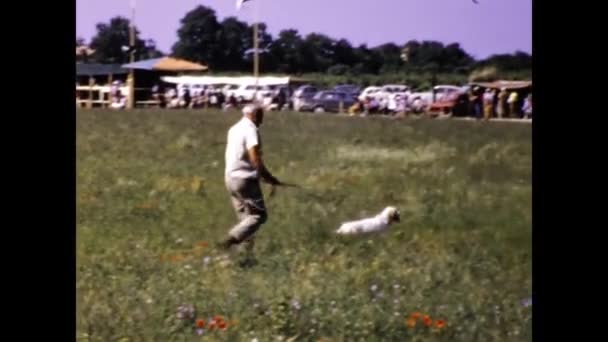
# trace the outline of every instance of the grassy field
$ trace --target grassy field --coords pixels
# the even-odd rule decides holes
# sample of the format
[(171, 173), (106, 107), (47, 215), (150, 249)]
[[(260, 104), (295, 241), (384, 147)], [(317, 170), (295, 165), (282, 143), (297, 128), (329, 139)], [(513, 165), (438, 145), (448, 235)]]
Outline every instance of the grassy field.
[[(255, 255), (258, 264), (243, 268), (244, 251), (236, 251), (227, 257), (214, 251), (214, 245), (236, 221), (223, 182), (225, 136), (229, 126), (241, 117), (238, 113), (157, 110), (125, 112), (77, 111), (77, 339), (87, 341), (275, 341), (279, 340), (312, 341), (531, 341), (531, 269), (531, 125), (418, 119), (396, 121), (381, 118), (339, 117), (330, 114), (268, 113), (262, 131), (267, 165), (280, 180), (302, 184), (305, 189), (280, 189), (267, 201), (269, 220), (258, 233)], [(343, 221), (375, 214), (389, 204), (400, 208), (402, 219), (388, 234), (371, 238), (339, 238), (330, 234)], [(209, 319), (221, 315), (213, 326)]]

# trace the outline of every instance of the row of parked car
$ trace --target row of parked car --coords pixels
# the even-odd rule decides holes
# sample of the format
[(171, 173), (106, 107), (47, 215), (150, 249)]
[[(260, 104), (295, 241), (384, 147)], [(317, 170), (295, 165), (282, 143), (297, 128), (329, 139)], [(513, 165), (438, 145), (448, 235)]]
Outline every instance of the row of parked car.
[(434, 93), (433, 90), (425, 92), (414, 92), (406, 85), (391, 84), (382, 86), (370, 86), (362, 90), (358, 87), (350, 85), (340, 85), (328, 90), (322, 90), (312, 85), (305, 85), (296, 89), (292, 97), (293, 107), (296, 111), (335, 112), (349, 107), (358, 102), (377, 101), (381, 107), (387, 105), (390, 101), (404, 100), (408, 106), (415, 106), (422, 110), (426, 109), (434, 102), (450, 99), (466, 92), (467, 88), (450, 85), (439, 85), (434, 87)]
[[(211, 89), (207, 87), (194, 85), (189, 87), (193, 96), (204, 90), (213, 93), (221, 92), (227, 99), (232, 98), (241, 103), (256, 100), (262, 102), (266, 99), (272, 98), (274, 104), (279, 97), (280, 106), (287, 106), (297, 111), (332, 112), (344, 111), (357, 102), (365, 103), (371, 101), (376, 101), (380, 107), (386, 106), (389, 102), (399, 100), (404, 101), (407, 105), (422, 109), (428, 108), (434, 102), (441, 101), (466, 92), (466, 87), (462, 87), (450, 85), (439, 85), (434, 87), (434, 95), (432, 90), (425, 92), (414, 92), (407, 85), (391, 84), (380, 86), (370, 86), (363, 89), (354, 85), (338, 85), (330, 89), (322, 89), (314, 85), (302, 85), (295, 89), (285, 85), (263, 85), (232, 84), (217, 88)], [(193, 89), (199, 87), (202, 89)]]

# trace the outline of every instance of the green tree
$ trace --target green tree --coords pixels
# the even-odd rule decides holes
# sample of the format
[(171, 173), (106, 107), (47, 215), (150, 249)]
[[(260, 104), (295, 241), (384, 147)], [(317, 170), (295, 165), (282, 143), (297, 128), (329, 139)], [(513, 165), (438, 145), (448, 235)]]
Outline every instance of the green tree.
[(221, 59), (218, 60), (214, 66), (214, 69), (219, 70), (235, 70), (244, 71), (246, 66), (245, 51), (251, 47), (246, 45), (252, 40), (248, 39), (249, 29), (248, 25), (234, 17), (227, 17), (220, 24), (221, 27), (220, 32), (219, 48), (218, 55), (221, 55)]
[[(100, 23), (96, 25), (97, 33), (91, 40), (91, 48), (95, 50), (94, 59), (100, 63), (125, 63), (129, 61), (129, 53), (123, 49), (130, 46), (130, 21), (123, 17), (118, 16), (111, 19), (109, 24), (104, 23)], [(136, 59), (147, 58), (150, 52), (155, 51), (155, 46), (150, 47), (146, 46), (146, 42), (139, 37), (139, 32), (135, 27), (135, 44), (134, 46)]]
[(302, 47), (303, 40), (296, 29), (289, 29), (280, 31), (276, 40), (274, 40), (269, 49), (269, 52), (273, 57), (276, 62), (277, 71), (285, 73), (299, 73), (304, 70), (305, 60), (300, 54), (300, 51)]
[(200, 5), (187, 13), (180, 21), (181, 25), (177, 32), (178, 40), (174, 45), (172, 49), (173, 53), (176, 57), (182, 58), (196, 62), (207, 64), (212, 71), (217, 65), (221, 66), (223, 56), (221, 49), (222, 26), (218, 21), (214, 10), (210, 8)]

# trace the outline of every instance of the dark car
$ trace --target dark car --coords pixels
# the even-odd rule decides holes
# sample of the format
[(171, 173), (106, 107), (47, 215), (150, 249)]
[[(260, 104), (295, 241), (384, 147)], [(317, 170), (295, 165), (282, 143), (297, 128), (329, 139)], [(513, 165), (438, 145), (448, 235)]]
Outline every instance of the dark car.
[(341, 92), (354, 96), (360, 95), (361, 89), (359, 86), (349, 84), (345, 84), (343, 85), (336, 85), (333, 89), (333, 91), (340, 92)]
[(344, 112), (357, 101), (353, 96), (343, 92), (329, 91), (320, 91), (311, 98), (309, 99), (305, 99), (303, 104), (301, 105), (300, 110), (304, 111), (325, 112), (339, 112), (341, 105)]

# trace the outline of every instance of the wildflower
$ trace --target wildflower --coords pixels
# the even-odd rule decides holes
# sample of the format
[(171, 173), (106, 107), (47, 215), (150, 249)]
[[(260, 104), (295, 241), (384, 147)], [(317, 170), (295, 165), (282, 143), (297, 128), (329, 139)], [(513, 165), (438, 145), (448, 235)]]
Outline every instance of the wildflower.
[(300, 310), (301, 309), (301, 305), (300, 305), (299, 301), (298, 301), (294, 299), (291, 303), (292, 307), (296, 310)]
[(433, 321), (432, 320), (428, 315), (424, 315), (423, 319), (423, 323), (427, 326), (431, 326)]
[(527, 298), (521, 301), (522, 306), (527, 307), (531, 306), (532, 304), (532, 298)]
[(196, 327), (199, 328), (204, 328), (205, 326), (205, 321), (202, 319), (197, 319), (196, 322)]
[(197, 336), (198, 334), (199, 336), (204, 334), (204, 329), (198, 328), (200, 329), (196, 329)]
[(222, 320), (217, 323), (218, 328), (222, 330), (226, 330), (227, 326), (226, 322), (225, 322)]
[(374, 292), (378, 289), (378, 286), (375, 284), (373, 284), (370, 288), (371, 291)]
[(419, 312), (415, 312), (411, 314), (410, 317), (411, 318), (415, 320), (419, 319), (421, 315)]
[(204, 257), (203, 259), (203, 263), (206, 265), (210, 263), (211, 259), (211, 258), (207, 256), (208, 257)]
[(416, 319), (409, 317), (406, 321), (406, 325), (411, 328), (412, 328), (416, 326)]
[(440, 319), (436, 321), (435, 326), (440, 329), (444, 328), (446, 324), (445, 325), (445, 321)]
[(202, 242), (198, 242), (197, 245), (199, 247), (204, 248), (208, 247), (208, 243), (207, 242), (201, 241)]
[(187, 305), (183, 304), (178, 307), (176, 317), (179, 319), (193, 319), (195, 316), (195, 309), (193, 305)]

